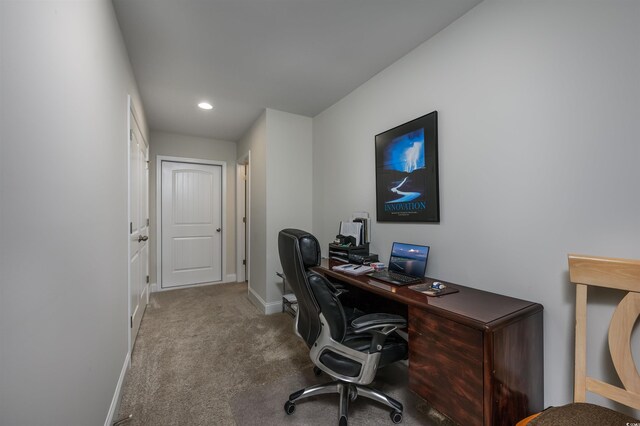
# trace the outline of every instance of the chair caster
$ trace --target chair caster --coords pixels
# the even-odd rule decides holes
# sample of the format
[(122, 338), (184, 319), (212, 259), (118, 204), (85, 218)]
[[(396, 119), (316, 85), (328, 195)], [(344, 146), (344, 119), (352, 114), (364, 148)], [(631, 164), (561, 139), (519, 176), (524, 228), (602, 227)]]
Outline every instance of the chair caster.
[(316, 366), (313, 367), (313, 371), (315, 375), (315, 376), (319, 376), (322, 375), (323, 371), (319, 368)]
[(401, 423), (402, 421), (403, 416), (402, 412), (398, 411), (393, 411), (390, 413), (390, 417), (393, 423), (396, 424)]
[(287, 401), (284, 405), (284, 409), (286, 414), (289, 415), (293, 414), (295, 411), (295, 407), (296, 409), (295, 403), (290, 402), (292, 401)]
[(350, 386), (349, 391), (349, 398), (351, 402), (355, 401), (357, 399), (358, 395), (356, 388), (352, 386)]

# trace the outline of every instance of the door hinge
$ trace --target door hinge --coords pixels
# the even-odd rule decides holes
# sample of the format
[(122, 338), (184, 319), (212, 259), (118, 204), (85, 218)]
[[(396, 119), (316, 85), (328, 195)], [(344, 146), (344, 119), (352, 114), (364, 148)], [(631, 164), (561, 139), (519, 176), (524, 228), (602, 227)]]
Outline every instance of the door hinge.
[(133, 129), (130, 129), (130, 136), (129, 134), (130, 138), (130, 141), (133, 140), (133, 136), (134, 132)]
[(149, 226), (149, 222), (150, 224), (149, 219), (150, 218), (147, 218), (146, 221), (146, 225)]
[(243, 223), (246, 223), (246, 217), (243, 217), (242, 219)]
[(150, 279), (149, 275), (147, 275), (146, 278), (146, 283), (149, 283)]
[(130, 316), (130, 328), (133, 328), (133, 316)]
[(242, 264), (242, 265), (246, 265), (246, 259), (243, 259)]
[(133, 224), (134, 223), (130, 222), (130, 234), (134, 233), (133, 232)]

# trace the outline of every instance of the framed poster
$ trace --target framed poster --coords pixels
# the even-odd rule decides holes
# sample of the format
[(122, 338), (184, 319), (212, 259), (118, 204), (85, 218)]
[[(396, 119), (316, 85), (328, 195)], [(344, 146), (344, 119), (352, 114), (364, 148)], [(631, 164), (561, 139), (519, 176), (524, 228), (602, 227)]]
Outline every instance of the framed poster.
[(376, 164), (376, 196), (377, 222), (440, 222), (439, 207), (437, 110), (426, 115), (379, 134), (375, 136)]

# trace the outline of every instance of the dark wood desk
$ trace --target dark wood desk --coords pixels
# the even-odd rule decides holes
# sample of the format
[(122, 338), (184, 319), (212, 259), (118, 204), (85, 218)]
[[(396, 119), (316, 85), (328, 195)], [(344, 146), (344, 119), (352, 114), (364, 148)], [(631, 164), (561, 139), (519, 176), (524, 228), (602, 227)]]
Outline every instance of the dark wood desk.
[[(365, 291), (395, 302), (406, 309), (409, 327), (409, 384), (411, 389), (427, 401), (436, 409), (462, 425), (513, 425), (519, 420), (543, 408), (543, 307), (539, 304), (441, 281), (449, 286), (457, 288), (460, 292), (437, 297), (430, 297), (404, 286), (387, 284), (364, 275), (354, 276), (331, 270), (329, 261), (325, 259), (320, 267), (314, 268), (318, 273)], [(433, 283), (433, 279), (425, 278), (424, 283)]]

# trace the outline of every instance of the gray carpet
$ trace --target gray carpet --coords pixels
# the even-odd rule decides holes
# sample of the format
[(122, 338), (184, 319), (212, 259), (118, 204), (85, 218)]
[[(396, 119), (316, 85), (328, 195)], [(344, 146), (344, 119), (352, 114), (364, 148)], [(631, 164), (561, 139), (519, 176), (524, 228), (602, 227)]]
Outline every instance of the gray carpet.
[[(133, 418), (127, 425), (305, 425), (337, 425), (338, 395), (324, 395), (299, 402), (295, 413), (288, 417), (282, 408), (289, 394), (308, 385), (330, 381), (328, 375), (314, 376), (306, 345), (293, 333), (293, 319), (287, 314), (262, 315), (247, 299), (246, 283), (234, 283), (154, 293), (144, 316), (132, 357), (132, 366), (125, 379), (118, 419), (133, 413)], [(405, 404), (403, 425), (453, 425), (450, 421), (440, 415), (406, 388), (407, 366), (399, 363), (381, 370), (373, 385)], [(350, 425), (392, 425), (387, 408), (364, 398), (359, 398), (350, 404)]]

